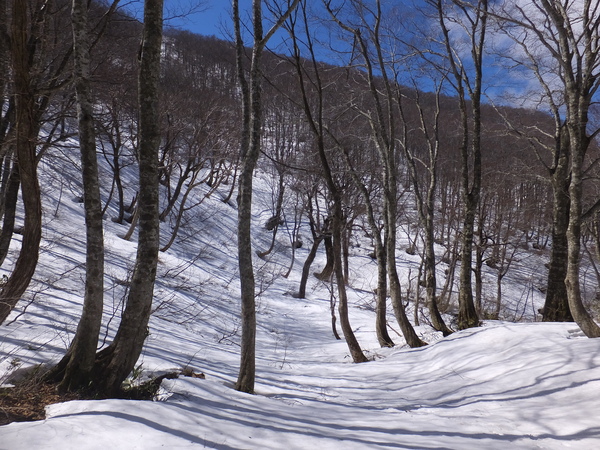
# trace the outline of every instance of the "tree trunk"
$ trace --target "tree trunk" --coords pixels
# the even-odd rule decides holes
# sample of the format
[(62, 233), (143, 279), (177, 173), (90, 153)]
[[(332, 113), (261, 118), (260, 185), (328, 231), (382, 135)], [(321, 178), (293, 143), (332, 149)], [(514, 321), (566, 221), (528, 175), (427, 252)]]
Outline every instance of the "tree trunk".
[(569, 139), (566, 127), (561, 127), (559, 140), (560, 144), (556, 150), (559, 154), (551, 178), (553, 193), (553, 216), (552, 243), (546, 295), (543, 311), (543, 321), (556, 322), (572, 322), (573, 318), (569, 306), (565, 280), (567, 273), (568, 253), (567, 232), (569, 221), (569, 210), (570, 206), (568, 189), (569, 181)]
[(74, 391), (88, 386), (94, 363), (102, 319), (104, 284), (104, 254), (102, 208), (99, 185), (92, 98), (89, 77), (90, 60), (87, 27), (87, 0), (72, 0), (72, 21), (74, 41), (74, 76), (77, 99), (77, 106), (84, 192), (84, 200), (86, 231), (86, 276), (83, 312), (79, 322), (76, 334), (65, 357), (68, 361), (59, 389), (67, 391)]
[(343, 216), (341, 201), (338, 195), (334, 194), (334, 201), (332, 223), (332, 233), (334, 261), (334, 270), (338, 293), (338, 312), (340, 319), (341, 328), (353, 360), (356, 363), (367, 362), (368, 360), (364, 354), (355, 336), (349, 320), (348, 307), (348, 302), (344, 275), (343, 271), (342, 238), (342, 214)]
[(240, 369), (236, 385), (238, 391), (253, 393), (255, 380), (255, 349), (256, 327), (255, 294), (255, 283), (252, 259), (251, 230), (251, 213), (254, 170), (260, 153), (262, 129), (262, 88), (261, 57), (268, 40), (289, 16), (299, 1), (295, 0), (281, 16), (267, 34), (263, 37), (262, 14), (262, 4), (260, 0), (253, 0), (252, 5), (253, 43), (248, 83), (243, 62), (245, 50), (241, 34), (241, 24), (238, 0), (233, 0), (233, 18), (234, 22), (238, 79), (242, 91), (243, 113), (243, 124), (241, 148), (241, 169), (238, 182), (238, 226), (237, 230), (238, 244), (238, 257), (241, 291), (241, 313), (242, 325)]
[(303, 266), (301, 278), (298, 292), (295, 297), (303, 299), (306, 295), (306, 287), (310, 273), (310, 268), (316, 256), (318, 249), (319, 245), (323, 238), (319, 235), (315, 235), (313, 238), (313, 243), (310, 250), (306, 260)]
[(333, 245), (332, 232), (330, 228), (330, 223), (327, 226), (328, 230), (324, 230), (323, 238), (326, 255), (326, 264), (322, 271), (314, 274), (319, 280), (324, 281), (329, 280), (334, 271), (334, 256)]
[(459, 303), (458, 328), (461, 330), (479, 325), (479, 321), (476, 310), (474, 305), (471, 276), (472, 270), (472, 254), (474, 230), (474, 222), (475, 212), (472, 201), (467, 200), (465, 210), (465, 219), (463, 223), (462, 236), (461, 265), (459, 275)]
[(238, 212), (237, 236), (238, 240), (238, 257), (241, 297), (241, 320), (242, 324), (240, 357), (240, 368), (236, 385), (236, 389), (243, 392), (254, 393), (255, 375), (255, 355), (256, 325), (255, 296), (255, 282), (252, 258), (251, 231), (251, 215), (253, 180), (254, 169), (260, 152), (261, 114), (261, 84), (258, 75), (260, 59), (263, 50), (257, 45), (262, 38), (262, 16), (260, 2), (253, 1), (252, 14), (255, 34), (250, 73), (250, 84), (247, 82), (243, 67), (244, 48), (240, 28), (239, 6), (237, 0), (233, 0), (234, 22), (236, 37), (236, 52), (238, 76), (242, 91), (243, 125), (241, 144), (241, 167), (238, 179), (238, 194), (237, 198)]
[[(421, 347), (428, 344), (420, 339), (416, 333), (406, 314), (401, 295), (401, 289), (396, 264), (396, 257), (395, 218), (392, 231), (387, 232), (386, 245), (388, 275), (389, 279), (391, 301), (396, 319), (402, 332), (407, 344), (412, 348)], [(388, 230), (390, 226), (388, 223)]]
[(116, 337), (112, 344), (97, 355), (96, 384), (100, 392), (110, 395), (119, 391), (122, 383), (134, 368), (141, 352), (147, 334), (157, 268), (159, 240), (158, 154), (161, 136), (160, 131), (158, 96), (160, 70), (163, 16), (163, 0), (145, 0), (144, 13), (144, 30), (140, 61), (139, 84), (140, 131), (139, 146), (139, 167), (140, 189), (138, 206), (139, 212), (139, 234), (135, 268), (133, 273), (126, 305)]
[(14, 162), (12, 168), (8, 181), (4, 199), (4, 213), (2, 230), (0, 234), (0, 266), (2, 266), (8, 253), (11, 241), (13, 236), (20, 183), (19, 167), (18, 163)]
[(433, 327), (438, 331), (442, 332), (443, 336), (449, 336), (452, 332), (446, 325), (439, 311), (437, 300), (437, 292), (436, 269), (433, 234), (433, 222), (427, 226), (425, 231), (427, 235), (425, 241), (426, 245), (424, 262), (425, 282), (427, 301)]
[(31, 64), (28, 49), (28, 31), (27, 2), (20, 0), (14, 0), (13, 4), (11, 32), (12, 40), (12, 54), (14, 85), (16, 96), (16, 152), (21, 180), (21, 189), (25, 213), (23, 235), (21, 249), (13, 271), (0, 293), (0, 323), (4, 322), (29, 285), (35, 271), (39, 256), (39, 249), (42, 233), (42, 216), (40, 188), (37, 176), (36, 157), (36, 138), (38, 134), (38, 125), (35, 121), (35, 97), (31, 84), (30, 76)]
[[(569, 221), (567, 232), (568, 256), (567, 272), (565, 282), (571, 314), (583, 332), (590, 338), (600, 337), (600, 328), (583, 305), (579, 276), (581, 255), (581, 227), (582, 205), (582, 183), (584, 147), (583, 138), (585, 131), (581, 132), (581, 126), (585, 130), (585, 120), (582, 126), (581, 122), (569, 123), (569, 133), (571, 137), (571, 149), (573, 149), (571, 157), (571, 173), (569, 189), (570, 204)], [(569, 108), (575, 108), (572, 104)]]

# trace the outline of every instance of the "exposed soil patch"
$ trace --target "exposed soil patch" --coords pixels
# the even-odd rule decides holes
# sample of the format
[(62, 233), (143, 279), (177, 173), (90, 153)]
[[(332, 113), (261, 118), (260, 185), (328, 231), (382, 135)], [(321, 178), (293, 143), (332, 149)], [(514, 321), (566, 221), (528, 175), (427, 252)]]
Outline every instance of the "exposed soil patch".
[(40, 382), (38, 383), (25, 382), (14, 387), (0, 389), (0, 425), (5, 425), (12, 422), (41, 420), (45, 419), (45, 406), (56, 403), (79, 399), (81, 397), (76, 393), (71, 393), (59, 394), (56, 389), (55, 385)]
[[(38, 378), (33, 377), (24, 379), (16, 383), (14, 387), (8, 388), (0, 388), (0, 426), (15, 422), (45, 420), (45, 407), (52, 404), (76, 400), (107, 398), (94, 393), (74, 392), (59, 393), (56, 384), (42, 381)], [(205, 379), (204, 373), (197, 373), (190, 370), (185, 370), (181, 372), (170, 372), (128, 389), (122, 391), (113, 398), (140, 400), (153, 400), (156, 396), (161, 383), (165, 379), (172, 379), (182, 376)]]

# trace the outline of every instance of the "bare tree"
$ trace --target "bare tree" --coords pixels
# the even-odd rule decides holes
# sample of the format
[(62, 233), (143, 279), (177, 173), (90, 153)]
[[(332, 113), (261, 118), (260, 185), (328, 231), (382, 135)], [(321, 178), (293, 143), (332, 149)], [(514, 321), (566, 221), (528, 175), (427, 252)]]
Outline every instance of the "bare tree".
[(288, 1), (286, 8), (266, 34), (263, 31), (262, 0), (252, 0), (252, 25), (253, 41), (249, 72), (245, 71), (245, 48), (241, 30), (242, 26), (238, 0), (232, 1), (238, 79), (241, 89), (243, 116), (243, 128), (241, 142), (241, 167), (238, 183), (238, 255), (241, 290), (241, 314), (242, 318), (241, 359), (236, 389), (243, 392), (253, 393), (255, 381), (256, 323), (255, 298), (255, 282), (252, 258), (251, 231), (251, 218), (253, 175), (260, 152), (262, 129), (262, 83), (261, 60), (265, 47), (272, 36), (282, 25), (297, 5), (299, 0)]
[[(42, 219), (40, 189), (37, 174), (37, 165), (45, 150), (65, 136), (64, 111), (72, 105), (72, 96), (66, 93), (59, 102), (54, 102), (58, 92), (63, 92), (68, 85), (71, 74), (67, 67), (72, 55), (72, 36), (69, 32), (69, 15), (65, 13), (69, 3), (40, 0), (12, 2), (10, 33), (1, 35), (4, 43), (8, 44), (12, 78), (12, 89), (6, 111), (7, 115), (0, 126), (10, 126), (7, 131), (11, 136), (9, 147), (4, 146), (1, 151), (8, 150), (3, 156), (5, 164), (3, 206), (7, 212), (0, 240), (0, 260), (6, 256), (7, 245), (12, 237), (14, 221), (11, 217), (14, 213), (18, 199), (17, 193), (20, 183), (25, 215), (22, 243), (17, 260), (7, 282), (0, 293), (0, 323), (2, 323), (29, 286), (37, 265), (42, 229)], [(40, 139), (40, 129), (47, 123), (47, 137)], [(10, 177), (7, 176), (14, 148), (14, 158)]]
[[(417, 335), (407, 317), (401, 296), (401, 291), (396, 261), (398, 194), (398, 154), (396, 128), (397, 117), (395, 113), (394, 98), (394, 88), (388, 74), (389, 69), (384, 59), (383, 48), (381, 41), (381, 27), (382, 15), (381, 2), (377, 0), (372, 9), (361, 2), (349, 2), (358, 17), (360, 24), (349, 24), (340, 18), (344, 4), (335, 6), (331, 0), (325, 2), (330, 15), (337, 24), (350, 35), (358, 47), (357, 51), (366, 72), (366, 79), (372, 105), (371, 109), (362, 112), (368, 122), (383, 171), (384, 246), (391, 300), (395, 315), (407, 343), (412, 347), (418, 347), (426, 344)], [(377, 84), (376, 71), (380, 71), (382, 82), (381, 89)], [(367, 15), (373, 16), (371, 25)], [(400, 140), (405, 141), (404, 136)]]
[(158, 100), (163, 22), (163, 0), (145, 0), (144, 9), (144, 28), (140, 59), (139, 82), (139, 105), (140, 111), (139, 136), (139, 179), (140, 183), (139, 206), (139, 234), (135, 268), (132, 277), (126, 304), (117, 333), (113, 342), (97, 354), (94, 373), (95, 389), (107, 395), (113, 395), (120, 390), (122, 383), (135, 366), (145, 341), (152, 303), (159, 251), (159, 229), (158, 152), (161, 138), (160, 131), (160, 112)]
[[(316, 60), (315, 51), (308, 27), (307, 14), (307, 3), (303, 1), (300, 8), (303, 22), (305, 27), (306, 45), (309, 56), (307, 65), (303, 64), (300, 52), (298, 37), (295, 33), (291, 33), (294, 44), (293, 62), (297, 75), (304, 113), (309, 125), (321, 166), (322, 175), (327, 188), (331, 201), (329, 209), (330, 229), (333, 263), (333, 274), (337, 286), (338, 298), (338, 310), (341, 328), (349, 350), (354, 362), (359, 363), (367, 361), (349, 321), (346, 282), (344, 275), (342, 249), (343, 215), (342, 191), (337, 181), (332, 168), (331, 156), (328, 156), (326, 139), (329, 134), (326, 126), (325, 109), (324, 87), (319, 66)], [(335, 335), (335, 321), (332, 315), (334, 333)]]
[[(84, 0), (72, 0), (72, 20), (74, 51), (74, 82), (77, 96), (79, 135), (84, 192), (84, 200), (86, 231), (86, 272), (85, 291), (83, 312), (78, 325), (77, 331), (67, 353), (54, 371), (65, 369), (59, 389), (73, 391), (88, 387), (94, 364), (102, 318), (104, 286), (104, 251), (102, 213), (96, 149), (96, 138), (92, 95), (90, 83), (90, 38), (88, 32), (88, 2)], [(109, 9), (109, 13), (113, 12), (119, 1), (115, 0)]]
[[(420, 99), (422, 95), (415, 89), (415, 99), (420, 121), (420, 130), (423, 134), (427, 153), (427, 157), (420, 157), (408, 143), (404, 145), (404, 149), (411, 179), (413, 183), (413, 191), (421, 224), (423, 228), (424, 255), (423, 262), (425, 277), (425, 285), (427, 302), (433, 327), (437, 330), (442, 332), (445, 337), (453, 332), (445, 323), (442, 318), (437, 303), (437, 286), (436, 263), (434, 231), (435, 223), (435, 212), (436, 190), (438, 179), (437, 169), (440, 143), (440, 126), (439, 122), (440, 110), (440, 92), (443, 84), (439, 83), (435, 93), (435, 107), (432, 121), (428, 120), (423, 106)], [(424, 166), (426, 176), (419, 176), (418, 165)], [(428, 184), (422, 189), (418, 181), (424, 178)]]
[[(487, 29), (488, 11), (488, 0), (478, 0), (473, 2), (429, 0), (436, 10), (438, 22), (442, 33), (443, 56), (445, 63), (444, 71), (449, 70), (448, 80), (452, 79), (452, 85), (458, 96), (462, 138), (460, 145), (462, 197), (464, 212), (462, 232), (461, 264), (459, 279), (459, 300), (458, 329), (464, 329), (480, 325), (473, 299), (472, 278), (472, 256), (476, 214), (480, 197), (482, 173), (481, 142), (481, 103), (483, 76), (484, 47)], [(467, 41), (466, 48), (460, 49), (449, 30), (456, 25)]]
[[(566, 260), (565, 285), (570, 311), (574, 319), (588, 337), (600, 337), (600, 328), (594, 321), (583, 305), (580, 282), (581, 240), (582, 219), (600, 205), (596, 203), (585, 212), (583, 190), (586, 155), (591, 142), (600, 132), (599, 128), (593, 128), (589, 121), (590, 106), (600, 87), (600, 12), (597, 1), (591, 0), (573, 2), (566, 0), (534, 0), (525, 6), (517, 4), (495, 10), (494, 14), (519, 45), (524, 56), (534, 68), (534, 72), (546, 94), (555, 116), (555, 140), (557, 149), (554, 153), (555, 187), (555, 208), (560, 207), (562, 212), (555, 211), (555, 232), (560, 224), (564, 230), (565, 216), (568, 207), (568, 218), (566, 232)], [(560, 260), (552, 262), (558, 266), (564, 254), (552, 255)], [(560, 121), (564, 116), (564, 126)]]
[[(29, 1), (15, 0), (12, 6), (11, 41), (11, 50), (13, 73), (13, 80), (16, 97), (15, 105), (16, 115), (15, 123), (16, 129), (16, 154), (25, 213), (22, 245), (20, 253), (10, 277), (0, 293), (0, 324), (4, 321), (27, 288), (36, 269), (42, 232), (42, 214), (39, 182), (37, 175), (36, 152), (36, 140), (39, 124), (36, 120), (35, 107), (35, 94), (32, 88), (31, 75), (32, 64), (29, 44), (31, 37), (28, 33), (30, 29), (28, 17)], [(34, 14), (42, 14), (41, 5), (37, 5), (41, 10), (34, 10)]]

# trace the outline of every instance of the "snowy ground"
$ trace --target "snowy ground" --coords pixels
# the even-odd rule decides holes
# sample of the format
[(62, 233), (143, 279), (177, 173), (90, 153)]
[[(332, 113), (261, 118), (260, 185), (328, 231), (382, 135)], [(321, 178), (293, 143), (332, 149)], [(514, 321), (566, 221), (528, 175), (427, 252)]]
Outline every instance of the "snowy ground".
[[(232, 389), (237, 373), (239, 338), (237, 266), (235, 258), (235, 211), (215, 194), (190, 219), (179, 240), (168, 252), (161, 254), (155, 306), (148, 340), (140, 362), (140, 379), (176, 369), (188, 368), (206, 374), (206, 379), (184, 377), (165, 382), (160, 402), (114, 400), (69, 402), (48, 407), (45, 421), (9, 424), (0, 428), (0, 449), (174, 449), (197, 448), (240, 449), (368, 449), (373, 448), (450, 449), (591, 449), (600, 448), (600, 341), (584, 338), (574, 324), (488, 322), (480, 328), (457, 333), (443, 339), (424, 324), (416, 330), (430, 345), (420, 349), (406, 349), (402, 338), (392, 331), (397, 348), (379, 349), (375, 336), (372, 288), (375, 283), (374, 265), (361, 247), (352, 258), (351, 322), (361, 345), (373, 362), (352, 365), (345, 343), (332, 338), (327, 285), (311, 278), (306, 300), (293, 298), (307, 249), (299, 250), (293, 271), (287, 279), (275, 275), (287, 271), (291, 253), (283, 232), (276, 256), (268, 264), (258, 259), (260, 295), (258, 303), (259, 318), (256, 395), (241, 394)], [(82, 205), (71, 200), (78, 194), (76, 181), (63, 177), (45, 189), (46, 238), (29, 306), (25, 300), (0, 329), (0, 383), (13, 371), (59, 359), (72, 337), (80, 310), (83, 282), (83, 236)], [(123, 283), (132, 264), (136, 243), (120, 239), (127, 227), (105, 221), (108, 256), (104, 337), (113, 337), (123, 294)], [(260, 227), (266, 217), (269, 194), (259, 183), (256, 214), (256, 248), (267, 248), (270, 234)], [(535, 302), (522, 306), (524, 285), (508, 283), (504, 295), (516, 297), (513, 304), (535, 312)], [(405, 276), (412, 262), (408, 259), (402, 261)], [(398, 329), (390, 315), (390, 326)]]

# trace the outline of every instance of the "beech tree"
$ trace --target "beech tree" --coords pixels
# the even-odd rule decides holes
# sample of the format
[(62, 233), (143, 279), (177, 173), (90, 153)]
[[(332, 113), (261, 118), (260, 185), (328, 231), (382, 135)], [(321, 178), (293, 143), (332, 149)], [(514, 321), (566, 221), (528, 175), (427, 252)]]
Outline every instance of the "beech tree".
[[(329, 151), (331, 147), (335, 147), (335, 139), (328, 139), (329, 133), (327, 129), (325, 111), (325, 89), (320, 68), (315, 56), (313, 42), (308, 26), (307, 15), (307, 2), (303, 1), (299, 10), (299, 14), (291, 21), (289, 28), (293, 42), (293, 51), (292, 62), (297, 75), (297, 80), (301, 95), (300, 101), (313, 138), (314, 149), (320, 164), (321, 175), (327, 188), (329, 200), (328, 214), (329, 230), (331, 245), (332, 267), (338, 295), (338, 310), (342, 331), (351, 356), (355, 363), (367, 362), (366, 358), (351, 326), (348, 313), (348, 300), (344, 273), (342, 244), (344, 215), (343, 211), (342, 190), (334, 172), (332, 158)], [(301, 18), (301, 22), (304, 26), (306, 51), (309, 53), (306, 65), (301, 57), (298, 36), (294, 31), (297, 16)], [(335, 320), (332, 316), (332, 322), (335, 336)]]
[[(457, 0), (428, 0), (435, 10), (442, 37), (441, 42), (442, 48), (438, 54), (441, 58), (441, 62), (435, 61), (436, 66), (441, 65), (443, 72), (449, 71), (448, 79), (457, 95), (459, 106), (461, 141), (459, 147), (460, 151), (463, 215), (459, 284), (459, 299), (458, 328), (463, 329), (480, 325), (473, 297), (472, 277), (473, 243), (475, 228), (475, 219), (480, 198), (482, 174), (481, 137), (482, 133), (481, 104), (483, 81), (484, 55), (488, 16), (488, 0), (478, 0), (474, 2), (464, 2)], [(458, 40), (450, 29), (457, 29)]]
[[(39, 255), (39, 249), (42, 233), (42, 214), (39, 182), (37, 177), (36, 142), (40, 125), (36, 120), (36, 99), (31, 78), (32, 64), (30, 41), (36, 38), (35, 34), (37, 30), (31, 30), (28, 17), (30, 10), (29, 2), (22, 0), (14, 0), (12, 6), (12, 18), (10, 36), (11, 59), (15, 97), (15, 141), (17, 164), (16, 168), (20, 181), (25, 214), (21, 251), (10, 276), (0, 292), (0, 324), (4, 321), (28, 287), (36, 268)], [(43, 15), (42, 5), (31, 5), (36, 16)]]
[[(65, 356), (53, 372), (64, 372), (59, 389), (74, 391), (88, 386), (94, 364), (102, 318), (104, 287), (104, 251), (102, 213), (94, 121), (93, 103), (90, 82), (90, 40), (88, 32), (88, 0), (72, 0), (72, 17), (74, 60), (74, 79), (77, 98), (77, 109), (83, 183), (86, 232), (86, 277), (83, 310), (75, 336)], [(109, 9), (108, 14), (112, 13), (119, 2), (115, 0)]]
[[(591, 142), (600, 132), (600, 128), (593, 127), (589, 120), (590, 106), (597, 96), (600, 85), (600, 12), (597, 1), (591, 0), (575, 2), (567, 0), (533, 0), (524, 6), (517, 4), (495, 5), (494, 16), (519, 45), (523, 61), (527, 60), (546, 95), (545, 99), (554, 115), (556, 149), (553, 154), (554, 216), (554, 237), (558, 238), (556, 243), (562, 250), (553, 254), (549, 286), (560, 286), (560, 277), (564, 276), (566, 292), (571, 313), (574, 319), (588, 337), (600, 337), (600, 329), (584, 306), (580, 287), (581, 231), (583, 219), (600, 206), (600, 202), (585, 206), (583, 194), (586, 155)], [(549, 305), (552, 309), (557, 302), (550, 299)], [(511, 55), (512, 61), (517, 59), (519, 53)], [(563, 266), (566, 256), (566, 272)]]
[[(335, 4), (331, 1), (325, 2), (328, 11), (333, 20), (350, 35), (352, 40), (357, 46), (355, 57), (359, 60), (365, 71), (366, 87), (370, 96), (367, 108), (360, 111), (368, 123), (371, 130), (371, 134), (383, 171), (383, 210), (384, 236), (383, 243), (385, 252), (377, 257), (385, 257), (390, 296), (396, 318), (408, 345), (412, 347), (418, 347), (426, 344), (417, 335), (407, 317), (401, 297), (401, 288), (396, 264), (398, 193), (398, 167), (399, 157), (398, 140), (405, 142), (404, 137), (399, 138), (396, 132), (397, 127), (404, 129), (404, 122), (400, 121), (396, 111), (394, 81), (390, 79), (388, 65), (385, 60), (381, 34), (382, 16), (381, 2), (377, 0), (373, 5), (366, 5), (359, 1), (349, 2), (350, 14), (355, 14), (359, 20), (357, 24), (344, 20), (341, 16), (344, 12), (345, 4)], [(376, 72), (380, 73), (381, 81), (376, 80)], [(372, 229), (373, 233), (379, 233), (378, 229)]]
[(140, 58), (139, 81), (138, 93), (140, 118), (139, 125), (139, 218), (138, 241), (136, 259), (125, 307), (117, 333), (113, 342), (97, 354), (93, 377), (96, 390), (107, 395), (113, 395), (119, 392), (122, 383), (133, 369), (141, 353), (144, 341), (148, 333), (147, 329), (151, 311), (158, 259), (159, 243), (159, 229), (158, 154), (161, 137), (160, 131), (159, 86), (163, 21), (163, 0), (145, 0), (143, 36)]
[[(71, 77), (68, 65), (72, 56), (72, 35), (69, 31), (68, 3), (60, 0), (47, 1), (43, 0), (14, 0), (8, 10), (11, 16), (10, 26), (2, 36), (6, 61), (11, 68), (9, 101), (1, 124), (11, 136), (2, 149), (6, 171), (11, 170), (3, 185), (3, 208), (5, 215), (0, 241), (0, 260), (4, 262), (14, 230), (14, 221), (20, 186), (25, 214), (21, 247), (10, 276), (0, 292), (0, 323), (2, 323), (26, 291), (36, 270), (42, 232), (42, 216), (40, 190), (37, 172), (37, 165), (45, 150), (51, 145), (65, 136), (64, 113), (71, 106), (70, 96), (66, 91)], [(39, 134), (45, 125), (46, 136), (42, 138)], [(66, 93), (62, 97), (57, 93)], [(1, 6), (9, 6), (6, 2)]]
[(238, 183), (238, 226), (237, 230), (238, 244), (238, 255), (241, 291), (241, 310), (242, 324), (240, 369), (236, 385), (236, 390), (253, 394), (255, 381), (256, 323), (255, 298), (255, 279), (252, 259), (251, 224), (252, 191), (254, 171), (260, 154), (262, 130), (262, 84), (261, 61), (264, 50), (271, 37), (282, 25), (297, 5), (299, 0), (288, 1), (285, 8), (268, 31), (264, 34), (263, 27), (262, 0), (252, 0), (252, 27), (253, 41), (249, 69), (246, 73), (245, 47), (242, 35), (242, 26), (238, 0), (233, 0), (232, 4), (238, 80), (241, 88), (243, 118), (240, 157), (241, 166)]
[[(442, 318), (438, 306), (435, 243), (434, 233), (435, 221), (435, 204), (437, 191), (438, 173), (438, 157), (440, 145), (440, 131), (439, 118), (441, 109), (440, 104), (440, 92), (443, 84), (439, 83), (436, 87), (435, 98), (435, 107), (432, 120), (426, 117), (426, 112), (421, 102), (421, 94), (415, 89), (415, 100), (420, 123), (420, 131), (423, 135), (427, 156), (420, 156), (408, 142), (404, 147), (406, 157), (421, 226), (423, 230), (423, 237), (424, 249), (423, 262), (425, 281), (426, 297), (433, 327), (445, 336), (451, 335), (452, 331), (445, 323)], [(425, 174), (419, 174), (419, 166), (423, 166)], [(425, 181), (425, 186), (421, 188), (420, 181)]]

